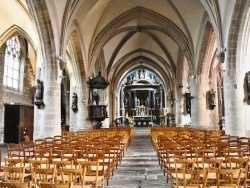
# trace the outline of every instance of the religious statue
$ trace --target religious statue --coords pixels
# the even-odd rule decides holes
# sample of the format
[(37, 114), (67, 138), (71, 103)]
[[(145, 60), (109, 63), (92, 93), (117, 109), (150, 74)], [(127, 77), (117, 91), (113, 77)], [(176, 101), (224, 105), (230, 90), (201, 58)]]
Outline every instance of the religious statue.
[(93, 93), (93, 99), (92, 100), (94, 105), (99, 105), (99, 102), (100, 98), (96, 91)]
[(191, 114), (191, 94), (189, 93), (185, 93), (186, 108), (186, 112), (187, 114)]
[(250, 101), (250, 70), (247, 74), (247, 86), (248, 98)]
[(155, 96), (156, 106), (160, 106), (160, 97), (159, 93), (156, 93)]
[(126, 109), (129, 105), (129, 94), (127, 93), (125, 93), (124, 100), (124, 105)]
[(34, 102), (35, 104), (38, 108), (39, 110), (42, 105), (43, 107), (44, 102), (43, 104), (43, 84), (41, 80), (37, 79), (37, 85), (35, 87), (36, 91), (35, 89), (35, 102)]
[(78, 103), (78, 97), (76, 93), (74, 91), (72, 98), (72, 105), (71, 109), (76, 113), (78, 110), (77, 101)]
[(209, 93), (209, 101), (211, 109), (213, 109), (216, 105), (216, 92), (212, 89)]
[(141, 99), (137, 98), (137, 106), (140, 106), (140, 100)]
[(42, 82), (38, 79), (37, 78), (37, 82), (35, 96), (36, 101), (41, 101), (43, 98), (43, 91)]

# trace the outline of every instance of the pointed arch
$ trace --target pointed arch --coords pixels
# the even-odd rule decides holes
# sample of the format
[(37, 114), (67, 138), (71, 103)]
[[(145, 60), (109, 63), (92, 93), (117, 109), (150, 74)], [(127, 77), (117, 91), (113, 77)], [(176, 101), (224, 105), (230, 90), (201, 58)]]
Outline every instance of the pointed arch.
[(33, 41), (25, 31), (20, 27), (16, 25), (13, 25), (5, 31), (0, 37), (0, 46), (1, 46), (11, 37), (17, 35), (21, 35), (29, 42), (35, 52), (35, 47), (33, 46), (35, 46)]

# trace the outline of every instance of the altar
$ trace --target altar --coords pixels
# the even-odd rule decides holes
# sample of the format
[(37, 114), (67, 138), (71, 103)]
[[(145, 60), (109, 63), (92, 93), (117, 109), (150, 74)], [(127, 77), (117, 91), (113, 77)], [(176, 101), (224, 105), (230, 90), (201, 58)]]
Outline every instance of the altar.
[(151, 124), (149, 123), (153, 121), (152, 120), (152, 117), (150, 116), (136, 116), (134, 117), (135, 127), (151, 127), (152, 125), (152, 123)]

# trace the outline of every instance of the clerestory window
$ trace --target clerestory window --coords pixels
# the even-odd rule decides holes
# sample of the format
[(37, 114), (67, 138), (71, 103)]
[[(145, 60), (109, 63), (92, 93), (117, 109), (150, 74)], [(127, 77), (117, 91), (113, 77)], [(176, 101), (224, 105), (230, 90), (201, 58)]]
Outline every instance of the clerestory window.
[(20, 43), (18, 37), (19, 36), (16, 36), (11, 38), (6, 42), (7, 46), (5, 52), (4, 72), (3, 84), (7, 87), (14, 90), (19, 90), (20, 69), (20, 64), (21, 60), (20, 53)]

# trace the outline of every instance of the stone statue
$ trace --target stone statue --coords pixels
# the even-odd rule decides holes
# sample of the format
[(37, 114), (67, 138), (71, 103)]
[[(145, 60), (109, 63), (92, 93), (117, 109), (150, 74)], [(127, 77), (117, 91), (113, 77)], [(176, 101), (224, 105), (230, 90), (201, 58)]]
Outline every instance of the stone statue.
[(212, 89), (210, 92), (210, 106), (213, 108), (216, 104), (215, 97), (216, 99), (216, 92)]
[(77, 101), (78, 103), (78, 98), (76, 93), (74, 91), (72, 98), (72, 110), (76, 113), (78, 110)]
[(125, 93), (124, 100), (124, 104), (125, 108), (127, 108), (129, 104), (129, 94), (127, 93)]
[(36, 87), (35, 98), (36, 101), (42, 101), (43, 97), (43, 87), (42, 82), (38, 79), (37, 78), (37, 83)]
[(39, 110), (43, 105), (44, 107), (43, 98), (43, 82), (41, 80), (37, 79), (37, 83), (35, 87), (36, 91), (35, 89), (35, 99), (34, 103), (38, 108)]
[(137, 100), (137, 106), (140, 106), (140, 101), (138, 97)]

